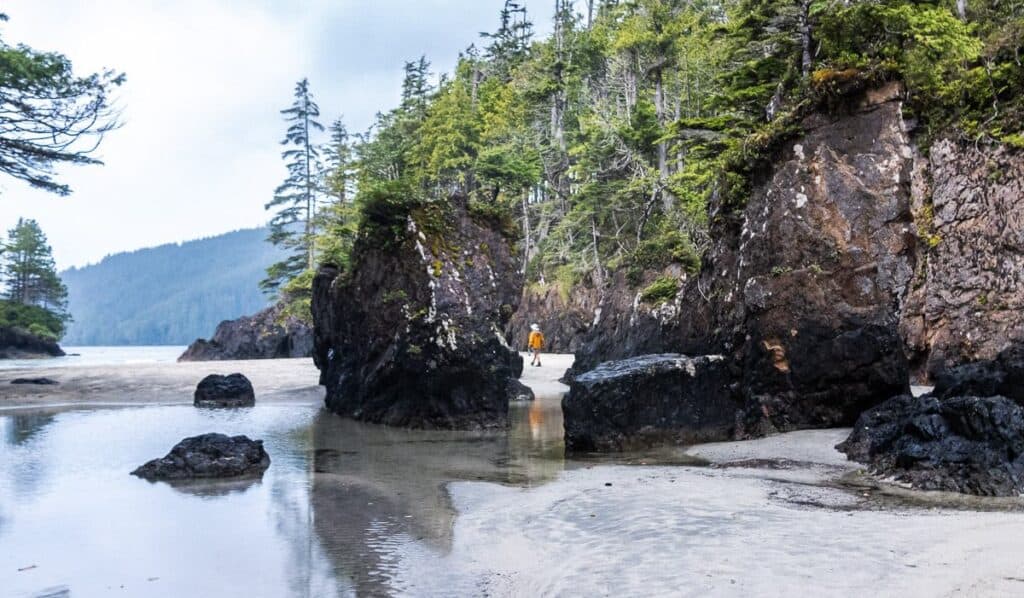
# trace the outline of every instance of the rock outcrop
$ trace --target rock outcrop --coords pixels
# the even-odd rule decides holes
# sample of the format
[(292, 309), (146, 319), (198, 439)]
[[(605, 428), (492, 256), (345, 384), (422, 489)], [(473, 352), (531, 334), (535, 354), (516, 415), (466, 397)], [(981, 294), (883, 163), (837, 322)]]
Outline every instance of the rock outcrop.
[(918, 489), (950, 491), (987, 496), (1017, 496), (1024, 492), (1024, 409), (1004, 397), (983, 398), (964, 396), (942, 399), (929, 395), (918, 397), (903, 395), (892, 399), (864, 413), (858, 420), (849, 438), (836, 447), (852, 460), (868, 464), (874, 474), (904, 482)]
[(34, 378), (17, 378), (10, 381), (10, 384), (15, 385), (37, 385), (41, 386), (52, 385), (59, 385), (58, 381), (49, 378), (41, 377)]
[(908, 392), (908, 365), (898, 328), (900, 306), (915, 272), (916, 246), (911, 205), (912, 148), (901, 111), (901, 88), (895, 84), (862, 94), (828, 112), (813, 112), (800, 123), (803, 133), (780, 146), (767, 169), (755, 175), (751, 192), (741, 209), (729, 208), (720, 197), (710, 206), (712, 248), (705, 254), (699, 278), (681, 276), (677, 298), (638, 318), (636, 304), (605, 314), (576, 360), (585, 367), (633, 353), (670, 351), (694, 355), (713, 353), (725, 355), (743, 400), (733, 434), (743, 437), (803, 428), (851, 425), (864, 410), (895, 395)]
[(902, 315), (901, 326), (918, 379), (925, 379), (950, 367), (974, 361), (991, 360), (1006, 346), (1024, 342), (1024, 204), (1024, 153), (1004, 147), (943, 139), (932, 145), (927, 158), (920, 158), (914, 179), (916, 229), (921, 239), (921, 266)]
[(206, 377), (199, 383), (194, 394), (194, 407), (215, 407), (219, 408), (236, 407), (250, 407), (255, 405), (254, 389), (250, 381), (243, 375), (238, 372), (227, 376), (214, 374)]
[(65, 354), (57, 342), (37, 336), (20, 329), (6, 326), (0, 326), (0, 359), (22, 359), (43, 358), (64, 356)]
[(958, 396), (1004, 396), (1024, 407), (1024, 345), (1014, 345), (1002, 351), (993, 359), (962, 364), (935, 373), (933, 377), (935, 385), (933, 394), (940, 398), (948, 398)]
[(737, 413), (743, 405), (732, 386), (725, 359), (720, 356), (688, 357), (676, 354), (661, 354), (636, 357), (620, 361), (605, 362), (596, 368), (574, 378), (562, 404), (565, 424), (565, 443), (567, 452), (618, 451), (664, 444), (684, 444), (729, 439), (732, 435)]
[(321, 371), (321, 383), (327, 387), (326, 406), (334, 412), (356, 419), (403, 427), (469, 429), (507, 426), (508, 401), (523, 392), (517, 380), (522, 371), (522, 358), (506, 342), (503, 331), (518, 304), (523, 283), (509, 238), (489, 218), (471, 213), (464, 199), (454, 198), (445, 204), (391, 205), (369, 210), (352, 253), (352, 270), (343, 273), (333, 266), (322, 267), (314, 280), (313, 301), (316, 344), (314, 359)]
[(180, 357), (178, 361), (212, 361), (311, 357), (313, 349), (313, 332), (308, 324), (292, 316), (281, 316), (281, 305), (266, 309), (252, 316), (221, 322), (210, 340), (196, 339)]
[(149, 480), (183, 480), (201, 478), (235, 478), (245, 476), (259, 476), (270, 466), (270, 458), (264, 448), (261, 440), (252, 440), (245, 436), (230, 437), (223, 434), (211, 433), (182, 440), (164, 457), (150, 461), (130, 473), (136, 476)]

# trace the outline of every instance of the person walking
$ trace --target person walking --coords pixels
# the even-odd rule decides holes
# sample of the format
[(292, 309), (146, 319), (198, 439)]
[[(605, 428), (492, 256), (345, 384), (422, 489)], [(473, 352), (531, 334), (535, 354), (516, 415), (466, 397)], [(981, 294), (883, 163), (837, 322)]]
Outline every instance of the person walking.
[(544, 336), (538, 324), (535, 323), (531, 325), (531, 331), (528, 338), (528, 348), (532, 355), (531, 366), (541, 367), (540, 351), (544, 348)]

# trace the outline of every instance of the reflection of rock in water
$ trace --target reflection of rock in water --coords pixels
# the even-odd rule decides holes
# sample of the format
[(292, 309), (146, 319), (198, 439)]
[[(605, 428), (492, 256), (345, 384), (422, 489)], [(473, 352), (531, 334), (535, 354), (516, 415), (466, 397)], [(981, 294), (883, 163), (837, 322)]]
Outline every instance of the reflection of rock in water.
[(261, 478), (250, 478), (241, 479), (217, 480), (173, 480), (162, 482), (170, 486), (175, 490), (181, 493), (204, 498), (212, 498), (244, 493), (252, 487), (261, 485)]
[(14, 414), (4, 417), (6, 431), (4, 437), (5, 443), (15, 446), (26, 443), (54, 421), (56, 415), (52, 413), (40, 413), (36, 412), (28, 414)]
[(510, 411), (511, 429), (506, 432), (465, 432), (404, 430), (360, 423), (322, 412), (314, 422), (314, 455), (312, 497), (315, 530), (339, 574), (351, 578), (359, 594), (377, 595), (399, 589), (391, 586), (398, 551), (412, 542), (443, 555), (450, 550), (456, 513), (446, 488), (447, 482), (469, 480), (528, 486), (551, 480), (562, 468), (561, 419), (557, 401), (538, 402), (513, 406)]

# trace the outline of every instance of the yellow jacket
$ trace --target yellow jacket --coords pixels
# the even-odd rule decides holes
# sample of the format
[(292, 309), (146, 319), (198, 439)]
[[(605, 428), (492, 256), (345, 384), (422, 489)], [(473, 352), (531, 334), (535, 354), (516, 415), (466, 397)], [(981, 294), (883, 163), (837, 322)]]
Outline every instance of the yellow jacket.
[(532, 350), (538, 350), (544, 348), (544, 336), (541, 332), (537, 331), (531, 331), (528, 338), (528, 348)]

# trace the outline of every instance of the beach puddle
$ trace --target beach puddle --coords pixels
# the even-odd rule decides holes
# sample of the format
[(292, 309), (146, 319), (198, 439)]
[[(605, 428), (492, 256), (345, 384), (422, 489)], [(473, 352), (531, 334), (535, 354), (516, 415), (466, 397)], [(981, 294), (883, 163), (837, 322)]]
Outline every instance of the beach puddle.
[[(512, 406), (508, 432), (471, 433), (399, 430), (347, 421), (310, 404), (265, 404), (242, 410), (201, 410), (186, 406), (57, 410), (17, 410), (0, 413), (0, 587), (4, 596), (184, 596), (515, 595), (780, 595), (816, 586), (822, 595), (841, 595), (885, 586), (905, 595), (940, 594), (950, 588), (1000, 592), (1015, 585), (1016, 556), (1024, 549), (1024, 517), (1018, 513), (986, 513), (873, 502), (870, 488), (839, 483), (844, 464), (828, 447), (843, 431), (815, 431), (756, 441), (574, 460), (564, 459), (561, 412), (557, 396)], [(273, 463), (261, 479), (180, 484), (150, 483), (127, 474), (141, 463), (164, 454), (181, 438), (211, 431), (262, 438)]]

